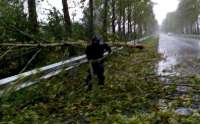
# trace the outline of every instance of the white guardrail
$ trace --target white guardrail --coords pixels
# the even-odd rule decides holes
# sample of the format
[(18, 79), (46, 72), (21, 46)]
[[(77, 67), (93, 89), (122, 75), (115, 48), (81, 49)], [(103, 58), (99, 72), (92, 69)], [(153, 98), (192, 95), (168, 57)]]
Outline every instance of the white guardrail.
[[(28, 87), (34, 84), (38, 83), (42, 80), (45, 80), (57, 75), (63, 71), (68, 71), (76, 67), (80, 66), (80, 65), (88, 62), (86, 55), (80, 55), (82, 56), (75, 57), (68, 60), (63, 61), (53, 64), (37, 69), (36, 69), (23, 73), (13, 76), (3, 79), (0, 80), (0, 94), (4, 93), (3, 92), (3, 89), (6, 87), (13, 86), (11, 85), (19, 84), (16, 90), (20, 90), (20, 89)], [(140, 42), (145, 40), (151, 37), (152, 36), (148, 36), (143, 38), (142, 38), (138, 40)], [(121, 50), (123, 48), (113, 48), (115, 47), (111, 48), (115, 51)], [(129, 44), (132, 44), (133, 42), (134, 41), (130, 41)], [(107, 52), (103, 55), (107, 56), (108, 54)], [(33, 78), (36, 77), (38, 78)]]

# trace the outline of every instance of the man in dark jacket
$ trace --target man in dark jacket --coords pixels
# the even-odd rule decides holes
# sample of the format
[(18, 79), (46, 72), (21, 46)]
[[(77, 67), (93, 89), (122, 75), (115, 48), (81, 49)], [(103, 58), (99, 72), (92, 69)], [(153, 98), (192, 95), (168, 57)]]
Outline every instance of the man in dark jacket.
[(92, 86), (92, 85), (91, 81), (94, 75), (97, 75), (99, 83), (99, 85), (104, 85), (105, 76), (104, 75), (104, 62), (103, 57), (104, 59), (104, 53), (107, 52), (111, 53), (111, 48), (99, 38), (95, 36), (92, 40), (90, 45), (88, 45), (85, 52), (90, 65), (90, 70), (88, 71), (89, 73), (86, 80), (86, 84), (88, 85), (88, 89), (91, 90)]

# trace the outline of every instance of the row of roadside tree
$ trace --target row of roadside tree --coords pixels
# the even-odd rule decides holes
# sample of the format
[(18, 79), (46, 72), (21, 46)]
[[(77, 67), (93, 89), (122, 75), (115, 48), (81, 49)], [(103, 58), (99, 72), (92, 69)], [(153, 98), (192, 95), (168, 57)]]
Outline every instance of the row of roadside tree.
[(172, 32), (186, 34), (200, 34), (200, 0), (180, 0), (180, 2), (177, 10), (174, 12), (169, 13), (164, 21), (162, 26), (162, 30), (166, 32)]
[[(20, 30), (38, 37), (42, 37), (50, 41), (55, 42), (68, 39), (87, 39), (92, 37), (95, 32), (98, 32), (106, 38), (108, 39), (115, 38), (113, 39), (128, 40), (133, 39), (145, 35), (153, 33), (157, 28), (157, 22), (155, 19), (153, 11), (153, 3), (149, 0), (83, 0), (77, 1), (82, 4), (83, 12), (83, 17), (80, 21), (76, 22), (72, 22), (71, 19), (70, 9), (71, 7), (69, 3), (73, 3), (73, 1), (65, 0), (57, 0), (63, 4), (62, 13), (57, 8), (53, 7), (49, 10), (44, 11), (49, 11), (48, 15), (48, 19), (44, 21), (38, 21), (38, 14), (37, 9), (38, 5), (45, 1), (39, 0), (2, 0), (0, 3), (0, 31), (2, 32), (0, 35), (0, 41), (2, 42), (6, 41), (7, 42), (27, 42), (31, 40), (29, 38), (25, 37), (23, 33), (18, 30)], [(28, 5), (28, 9), (23, 6), (26, 2)], [(26, 12), (25, 10), (29, 10)]]

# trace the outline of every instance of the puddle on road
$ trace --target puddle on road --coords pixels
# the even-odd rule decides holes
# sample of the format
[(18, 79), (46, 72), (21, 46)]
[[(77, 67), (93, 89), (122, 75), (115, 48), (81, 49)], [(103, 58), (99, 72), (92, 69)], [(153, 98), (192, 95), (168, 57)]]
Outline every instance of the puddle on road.
[(175, 66), (177, 62), (176, 63), (176, 58), (172, 57), (162, 57), (166, 59), (161, 60), (158, 65), (157, 71), (158, 75), (168, 76), (171, 75), (177, 75), (178, 74), (175, 70)]

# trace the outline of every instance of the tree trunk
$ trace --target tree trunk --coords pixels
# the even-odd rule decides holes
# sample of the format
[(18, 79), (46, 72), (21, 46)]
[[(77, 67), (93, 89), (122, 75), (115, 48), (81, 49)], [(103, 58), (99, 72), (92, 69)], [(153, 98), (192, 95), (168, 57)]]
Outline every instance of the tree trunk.
[(30, 25), (30, 30), (32, 33), (36, 33), (38, 30), (37, 14), (36, 7), (36, 1), (34, 0), (28, 0), (28, 5), (29, 19), (28, 17)]
[(189, 26), (190, 34), (193, 34), (193, 25), (191, 23)]
[(108, 15), (108, 0), (104, 0), (104, 4), (103, 17), (103, 28), (102, 28), (104, 33), (105, 33), (106, 36), (107, 34), (107, 29)]
[(122, 21), (121, 16), (122, 18), (121, 13), (118, 18), (118, 33), (121, 40), (121, 38), (122, 34), (121, 36), (122, 32), (121, 29), (122, 31), (121, 26), (121, 19)]
[(94, 16), (93, 11), (94, 9), (93, 0), (89, 0), (89, 10), (90, 14), (89, 19), (89, 37), (92, 38), (94, 34)]
[(134, 35), (134, 45), (136, 45), (137, 34), (136, 27), (136, 23), (135, 21), (133, 25)]
[(199, 23), (197, 20), (197, 34), (200, 34)]
[(131, 8), (129, 4), (128, 7), (128, 38), (130, 41), (132, 29), (131, 31), (132, 28), (131, 19)]
[(143, 33), (143, 30), (141, 22), (139, 25), (138, 23), (138, 32), (139, 38), (142, 37)]
[(125, 10), (127, 9), (123, 8), (123, 38), (125, 38), (126, 32), (126, 11)]
[(119, 11), (118, 22), (118, 34), (121, 41), (122, 38), (122, 18), (123, 10), (122, 10), (123, 8), (122, 4), (122, 0), (119, 0), (119, 9), (118, 7)]
[(115, 25), (116, 15), (115, 10), (116, 12), (116, 7), (115, 9), (116, 5), (115, 0), (112, 0), (112, 32), (114, 36), (116, 31), (115, 29)]
[(67, 0), (62, 0), (63, 8), (64, 18), (64, 22), (66, 34), (66, 38), (67, 37), (71, 36), (72, 30), (71, 22), (70, 18), (68, 5)]

